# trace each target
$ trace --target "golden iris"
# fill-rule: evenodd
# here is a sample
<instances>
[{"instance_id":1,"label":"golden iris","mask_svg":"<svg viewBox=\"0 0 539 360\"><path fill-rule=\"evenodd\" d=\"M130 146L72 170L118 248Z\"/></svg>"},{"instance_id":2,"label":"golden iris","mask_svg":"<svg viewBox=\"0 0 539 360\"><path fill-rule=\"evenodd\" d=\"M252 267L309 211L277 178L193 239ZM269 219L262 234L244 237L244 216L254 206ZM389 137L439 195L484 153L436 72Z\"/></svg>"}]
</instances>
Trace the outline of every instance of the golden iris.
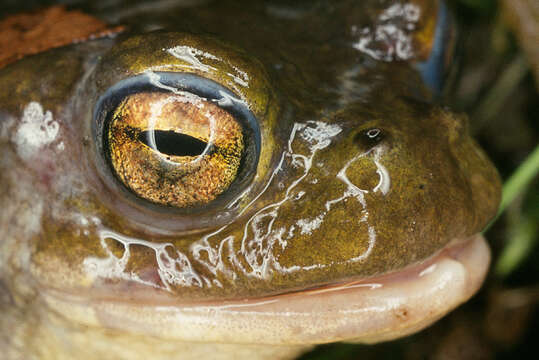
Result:
<instances>
[{"instance_id":1,"label":"golden iris","mask_svg":"<svg viewBox=\"0 0 539 360\"><path fill-rule=\"evenodd\" d=\"M142 198L158 204L182 208L204 205L212 201L226 190L236 178L241 162L244 150L244 141L242 127L232 115L214 103L190 93L177 93L143 92L130 95L123 100L114 111L108 129L107 136L109 156L115 173L125 186Z\"/></svg>"}]
</instances>

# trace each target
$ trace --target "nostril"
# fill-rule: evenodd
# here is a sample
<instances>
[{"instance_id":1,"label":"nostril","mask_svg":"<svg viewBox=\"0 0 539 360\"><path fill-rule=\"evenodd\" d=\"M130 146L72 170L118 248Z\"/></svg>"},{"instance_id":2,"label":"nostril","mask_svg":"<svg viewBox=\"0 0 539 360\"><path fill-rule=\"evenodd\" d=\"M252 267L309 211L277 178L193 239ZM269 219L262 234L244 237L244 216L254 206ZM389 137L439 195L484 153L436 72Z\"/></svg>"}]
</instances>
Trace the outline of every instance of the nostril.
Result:
<instances>
[{"instance_id":1,"label":"nostril","mask_svg":"<svg viewBox=\"0 0 539 360\"><path fill-rule=\"evenodd\" d=\"M363 151L367 151L374 147L386 138L386 133L382 129L376 128L371 128L360 131L356 134L354 138L354 143L358 145Z\"/></svg>"}]
</instances>

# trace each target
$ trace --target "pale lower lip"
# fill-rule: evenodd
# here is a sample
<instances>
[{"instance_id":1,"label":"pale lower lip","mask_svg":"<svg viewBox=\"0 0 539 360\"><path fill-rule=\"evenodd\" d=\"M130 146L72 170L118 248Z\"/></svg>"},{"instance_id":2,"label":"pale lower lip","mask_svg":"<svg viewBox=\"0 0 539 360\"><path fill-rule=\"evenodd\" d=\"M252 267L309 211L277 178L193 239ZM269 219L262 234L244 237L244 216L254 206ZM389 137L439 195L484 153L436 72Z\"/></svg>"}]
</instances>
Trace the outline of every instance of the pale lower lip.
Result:
<instances>
[{"instance_id":1,"label":"pale lower lip","mask_svg":"<svg viewBox=\"0 0 539 360\"><path fill-rule=\"evenodd\" d=\"M354 282L307 291L253 300L240 300L198 305L167 306L136 304L118 301L87 301L46 291L44 296L49 306L70 320L88 325L117 329L181 341L199 342L278 344L312 344L346 340L370 343L394 339L418 331L431 324L471 297L481 285L487 272L490 259L490 251L483 237L476 235L457 245L445 250L424 264L390 275L359 282Z\"/></svg>"}]
</instances>

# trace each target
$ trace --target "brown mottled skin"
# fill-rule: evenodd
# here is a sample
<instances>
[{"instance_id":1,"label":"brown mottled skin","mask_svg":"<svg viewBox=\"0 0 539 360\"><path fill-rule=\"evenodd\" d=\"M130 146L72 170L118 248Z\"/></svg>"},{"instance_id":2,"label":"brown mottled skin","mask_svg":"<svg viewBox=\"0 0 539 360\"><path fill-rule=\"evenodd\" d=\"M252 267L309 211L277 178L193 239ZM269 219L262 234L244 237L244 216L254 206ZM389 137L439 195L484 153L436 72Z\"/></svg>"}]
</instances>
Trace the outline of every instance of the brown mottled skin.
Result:
<instances>
[{"instance_id":1,"label":"brown mottled skin","mask_svg":"<svg viewBox=\"0 0 539 360\"><path fill-rule=\"evenodd\" d=\"M467 132L467 119L438 106L410 61L377 61L350 46L356 39L349 29L372 23L382 9L379 1L356 1L301 3L290 11L291 17L275 15L283 5L250 1L215 1L209 6L169 8L165 11L130 15L120 20L128 29L117 37L84 42L27 57L0 70L0 114L3 125L0 140L0 202L4 208L0 224L9 243L0 261L1 281L14 294L23 280L31 287L49 287L72 293L144 299L154 293L165 293L182 301L258 297L391 272L431 257L452 239L478 234L496 212L500 191L499 179L495 169ZM123 79L148 71L189 72L218 82L244 99L259 123L262 140L260 158L248 192L230 207L231 197L202 208L174 209L145 202L126 189L111 171L92 130L95 103L106 90ZM99 238L103 228L129 239L138 239L157 244L170 243L170 254L186 254L194 279L168 283L159 275L156 254L149 246L131 245L129 261L122 271L133 278L89 274L84 261L109 257ZM31 102L38 102L59 125L58 138L28 159L21 159L13 140L24 109ZM306 129L316 129L317 121L341 130L315 152L307 177L293 187L293 181L303 174L301 159L294 162L290 154L312 156L313 142L306 139ZM185 45L210 54L221 60L197 57L211 69L203 71L163 50ZM421 20L415 50L421 58L432 38L432 8ZM33 231L21 231L17 221L36 201L44 208ZM327 208L327 202L341 198L349 190L342 174L354 185L366 191L362 202L357 192ZM383 138L373 147L364 141L364 132L371 128L382 129ZM249 86L232 88L231 74L239 69L248 75ZM391 180L387 191L374 191L382 176L376 164L382 164ZM107 249L118 258L125 252L124 244L107 237ZM253 219L266 209L275 209L271 231L261 217L253 226ZM321 217L316 229L300 231L300 221ZM219 261L210 259L208 248L218 252ZM254 242L254 228L261 229L259 243ZM147 23L164 30L148 32ZM24 250L30 253L24 262L18 255ZM429 10L430 2L415 1ZM293 138L294 124L302 124ZM293 235L278 235L281 228ZM360 260L350 260L362 254L368 254ZM197 251L193 244L206 246ZM292 196L284 199L288 188ZM203 239L224 226L220 232Z\"/></svg>"}]
</instances>

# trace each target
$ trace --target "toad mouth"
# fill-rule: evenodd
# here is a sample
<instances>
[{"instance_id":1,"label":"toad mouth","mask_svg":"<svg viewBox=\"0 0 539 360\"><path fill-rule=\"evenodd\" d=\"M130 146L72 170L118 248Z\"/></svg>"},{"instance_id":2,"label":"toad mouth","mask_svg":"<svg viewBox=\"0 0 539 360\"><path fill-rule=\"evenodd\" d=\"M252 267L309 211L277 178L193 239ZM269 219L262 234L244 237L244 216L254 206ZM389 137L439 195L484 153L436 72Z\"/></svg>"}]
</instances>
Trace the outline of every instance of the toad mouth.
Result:
<instances>
[{"instance_id":1,"label":"toad mouth","mask_svg":"<svg viewBox=\"0 0 539 360\"><path fill-rule=\"evenodd\" d=\"M311 344L344 341L371 343L390 340L416 332L428 326L471 297L480 287L486 275L490 261L490 251L484 238L479 234L466 239L454 240L437 254L423 262L385 275L262 298L185 304L134 303L120 300L88 299L44 288L44 299L51 308L68 319L85 325L103 327L180 341L195 342L261 344Z\"/></svg>"}]
</instances>

